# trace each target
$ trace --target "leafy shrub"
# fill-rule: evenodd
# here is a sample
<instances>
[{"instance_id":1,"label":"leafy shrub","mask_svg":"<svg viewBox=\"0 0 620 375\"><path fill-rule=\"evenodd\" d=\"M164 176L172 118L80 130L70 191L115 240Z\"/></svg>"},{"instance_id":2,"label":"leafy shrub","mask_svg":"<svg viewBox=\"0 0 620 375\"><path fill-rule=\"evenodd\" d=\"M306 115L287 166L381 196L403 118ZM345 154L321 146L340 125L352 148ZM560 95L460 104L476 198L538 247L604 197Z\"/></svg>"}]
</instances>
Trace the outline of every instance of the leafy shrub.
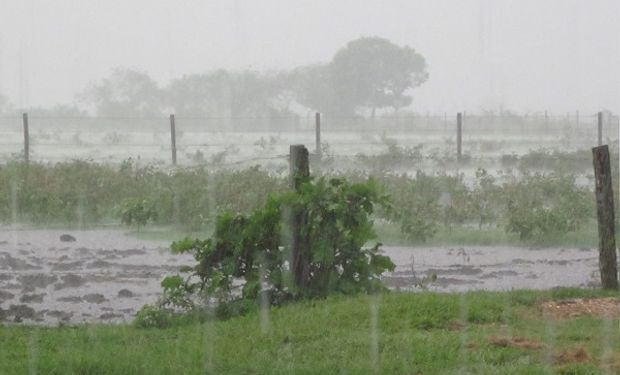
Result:
<instances>
[{"instance_id":1,"label":"leafy shrub","mask_svg":"<svg viewBox=\"0 0 620 375\"><path fill-rule=\"evenodd\" d=\"M401 225L401 232L405 238L409 241L417 243L423 243L434 236L437 230L437 221L440 215L440 208L439 203L440 193L437 179L418 171L415 179L411 179L404 175L396 177L386 177L384 180L393 203L393 209L387 213L387 217L393 220L399 221Z\"/></svg>"},{"instance_id":2,"label":"leafy shrub","mask_svg":"<svg viewBox=\"0 0 620 375\"><path fill-rule=\"evenodd\" d=\"M129 200L124 203L121 213L121 223L128 225L137 225L139 228L147 224L147 222L156 220L157 216L157 213L153 204L144 200Z\"/></svg>"},{"instance_id":3,"label":"leafy shrub","mask_svg":"<svg viewBox=\"0 0 620 375\"><path fill-rule=\"evenodd\" d=\"M396 142L388 138L384 138L383 141L387 146L386 152L374 155L359 154L356 156L357 160L362 166L371 170L372 171L383 171L403 166L408 168L419 165L424 159L422 152L423 145L419 145L412 147L399 146Z\"/></svg>"},{"instance_id":4,"label":"leafy shrub","mask_svg":"<svg viewBox=\"0 0 620 375\"><path fill-rule=\"evenodd\" d=\"M461 224L472 218L471 194L470 189L464 184L464 174L457 174L453 176L444 174L440 176L438 180L439 184L439 188L442 194L440 199L441 213L442 220L445 227L450 229L455 224Z\"/></svg>"},{"instance_id":5,"label":"leafy shrub","mask_svg":"<svg viewBox=\"0 0 620 375\"><path fill-rule=\"evenodd\" d=\"M471 193L471 206L473 211L472 214L477 220L479 228L486 224L490 225L497 222L501 213L501 205L502 191L500 186L495 183L496 179L485 170L479 168L476 172L476 183Z\"/></svg>"},{"instance_id":6,"label":"leafy shrub","mask_svg":"<svg viewBox=\"0 0 620 375\"><path fill-rule=\"evenodd\" d=\"M270 198L264 206L250 214L223 213L218 217L213 237L205 240L187 239L172 244L172 251L178 253L191 252L198 263L187 270L192 273L184 279L177 275L164 279L165 290L163 303L186 309L192 307L193 298L215 298L220 302L219 315L225 316L246 311L260 296L266 296L274 306L293 299L323 297L331 293L342 293L346 294L384 290L378 275L395 267L389 258L380 254L378 244L370 248L362 248L366 243L376 237L370 218L376 206L386 204L386 200L373 180L363 184L353 184L341 179L321 179L303 183L299 192L284 193ZM234 282L243 279L241 290L236 290Z\"/></svg>"},{"instance_id":7,"label":"leafy shrub","mask_svg":"<svg viewBox=\"0 0 620 375\"><path fill-rule=\"evenodd\" d=\"M136 327L143 328L165 328L170 326L173 320L171 311L161 308L157 306L147 304L142 307L137 313L133 323Z\"/></svg>"},{"instance_id":8,"label":"leafy shrub","mask_svg":"<svg viewBox=\"0 0 620 375\"><path fill-rule=\"evenodd\" d=\"M507 220L506 231L518 234L521 240L540 240L555 235L561 235L578 229L587 220L593 216L594 200L591 193L584 189L576 186L574 177L555 174L547 175L535 174L533 175L525 175L521 180L506 184L503 188L507 198Z\"/></svg>"}]
</instances>

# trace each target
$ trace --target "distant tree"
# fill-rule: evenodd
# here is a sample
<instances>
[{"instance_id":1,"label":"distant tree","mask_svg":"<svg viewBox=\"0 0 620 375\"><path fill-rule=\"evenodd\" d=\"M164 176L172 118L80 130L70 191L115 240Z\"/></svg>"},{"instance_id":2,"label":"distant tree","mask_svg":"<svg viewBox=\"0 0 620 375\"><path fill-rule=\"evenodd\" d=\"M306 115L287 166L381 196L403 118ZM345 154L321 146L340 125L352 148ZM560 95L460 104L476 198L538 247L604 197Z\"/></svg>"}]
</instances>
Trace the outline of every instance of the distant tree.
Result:
<instances>
[{"instance_id":1,"label":"distant tree","mask_svg":"<svg viewBox=\"0 0 620 375\"><path fill-rule=\"evenodd\" d=\"M219 70L206 74L196 74L186 75L180 78L173 80L165 89L165 102L171 107L171 111L178 114L182 114L198 116L223 116L227 115L230 99L230 78L228 73L224 70Z\"/></svg>"},{"instance_id":2,"label":"distant tree","mask_svg":"<svg viewBox=\"0 0 620 375\"><path fill-rule=\"evenodd\" d=\"M298 68L289 73L289 81L296 100L301 104L309 108L321 112L328 113L335 112L331 109L337 106L337 99L331 84L330 79L328 66L324 64L317 64Z\"/></svg>"},{"instance_id":3,"label":"distant tree","mask_svg":"<svg viewBox=\"0 0 620 375\"><path fill-rule=\"evenodd\" d=\"M252 71L242 71L230 75L230 113L232 117L255 116L265 116L271 113L273 108L273 99L278 93L272 81L272 77L266 74L262 74Z\"/></svg>"},{"instance_id":4,"label":"distant tree","mask_svg":"<svg viewBox=\"0 0 620 375\"><path fill-rule=\"evenodd\" d=\"M408 46L400 47L385 39L374 37L364 37L348 43L346 47L338 51L329 65L331 82L336 95L341 100L341 104L346 111L360 107L370 108L374 116L376 108L392 107L396 110L410 105L412 101L411 96L406 95L406 91L422 84L429 78L424 57Z\"/></svg>"},{"instance_id":5,"label":"distant tree","mask_svg":"<svg viewBox=\"0 0 620 375\"><path fill-rule=\"evenodd\" d=\"M7 97L1 94L0 95L0 114L4 114L8 113L12 111L12 108Z\"/></svg>"},{"instance_id":6,"label":"distant tree","mask_svg":"<svg viewBox=\"0 0 620 375\"><path fill-rule=\"evenodd\" d=\"M286 103L282 104L281 97L286 89L286 84L282 75L278 74L266 74L253 71L228 72L222 69L205 74L195 74L182 77L171 82L165 89L165 99L175 113L205 116L234 117L254 116L258 117L265 116L285 110Z\"/></svg>"},{"instance_id":7,"label":"distant tree","mask_svg":"<svg viewBox=\"0 0 620 375\"><path fill-rule=\"evenodd\" d=\"M98 83L91 86L84 91L79 97L85 103L93 106L97 115L104 116L135 116L140 117L159 116L163 115L162 108L161 92L156 82L152 80L148 74L133 70L117 68L113 71L111 75Z\"/></svg>"},{"instance_id":8,"label":"distant tree","mask_svg":"<svg viewBox=\"0 0 620 375\"><path fill-rule=\"evenodd\" d=\"M371 109L373 116L377 108L391 107L395 110L411 105L412 100L407 91L424 83L428 78L424 57L408 46L400 47L385 39L374 37L364 37L350 42L343 48L338 51L329 64L308 66L296 69L293 73L295 77L295 91L299 102L308 107L323 112L350 115L363 108Z\"/></svg>"}]
</instances>

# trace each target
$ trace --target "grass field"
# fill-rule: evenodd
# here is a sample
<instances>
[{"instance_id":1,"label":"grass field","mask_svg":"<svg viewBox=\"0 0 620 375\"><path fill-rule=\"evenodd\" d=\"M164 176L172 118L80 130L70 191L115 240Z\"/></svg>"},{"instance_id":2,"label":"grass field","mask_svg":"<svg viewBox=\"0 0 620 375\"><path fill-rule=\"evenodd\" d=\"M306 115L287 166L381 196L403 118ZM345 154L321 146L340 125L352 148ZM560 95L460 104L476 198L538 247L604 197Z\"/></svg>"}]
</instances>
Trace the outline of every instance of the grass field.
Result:
<instances>
[{"instance_id":1,"label":"grass field","mask_svg":"<svg viewBox=\"0 0 620 375\"><path fill-rule=\"evenodd\" d=\"M378 235L378 241L385 245L420 246L483 246L502 245L525 246L582 248L593 248L598 246L598 236L596 224L590 221L577 231L555 236L548 236L543 240L522 241L517 235L507 233L503 228L493 227L485 227L481 229L477 227L455 227L451 230L441 227L436 234L425 243L407 241L402 234L398 223L375 223L375 229ZM176 241L186 237L207 239L212 235L211 230L196 232L185 231L171 227L146 227L138 232L133 230L130 234L140 239L151 240Z\"/></svg>"},{"instance_id":2,"label":"grass field","mask_svg":"<svg viewBox=\"0 0 620 375\"><path fill-rule=\"evenodd\" d=\"M14 326L0 326L0 374L8 374L331 374L443 374L460 373L483 374L538 374L542 373L591 374L620 372L619 317L607 318L589 315L561 318L544 313L542 302L561 298L618 296L607 292L566 289L543 292L517 291L505 293L478 292L465 294L393 293L373 296L337 297L291 305L224 321L191 322L164 329L140 329L130 326L107 326L103 325L49 328Z\"/></svg>"}]
</instances>

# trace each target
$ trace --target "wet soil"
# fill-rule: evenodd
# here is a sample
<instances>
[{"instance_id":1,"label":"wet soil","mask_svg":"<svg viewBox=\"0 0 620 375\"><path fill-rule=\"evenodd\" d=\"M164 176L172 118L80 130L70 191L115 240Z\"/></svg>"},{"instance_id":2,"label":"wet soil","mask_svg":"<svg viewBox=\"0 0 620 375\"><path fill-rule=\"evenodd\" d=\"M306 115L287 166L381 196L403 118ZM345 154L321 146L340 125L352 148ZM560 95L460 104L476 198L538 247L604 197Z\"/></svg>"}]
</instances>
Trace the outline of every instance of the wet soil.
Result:
<instances>
[{"instance_id":1,"label":"wet soil","mask_svg":"<svg viewBox=\"0 0 620 375\"><path fill-rule=\"evenodd\" d=\"M474 290L506 291L516 289L551 289L561 287L580 287L585 288L598 286L600 282L598 276L598 251L594 249L547 248L539 249L503 246L442 248L442 247L415 248L383 246L383 251L392 258L397 267L394 273L383 276L384 282L395 289L408 290L427 290L445 292L460 292Z\"/></svg>"},{"instance_id":2,"label":"wet soil","mask_svg":"<svg viewBox=\"0 0 620 375\"><path fill-rule=\"evenodd\" d=\"M193 260L191 256L172 255L168 249L169 242L139 240L119 230L85 230L79 231L41 230L0 228L0 322L54 325L60 323L75 324L93 322L130 322L142 305L156 302L161 290L160 283L163 277L176 273L181 265L191 264ZM76 241L67 241L63 233L72 236Z\"/></svg>"},{"instance_id":3,"label":"wet soil","mask_svg":"<svg viewBox=\"0 0 620 375\"><path fill-rule=\"evenodd\" d=\"M140 240L119 230L89 230L73 231L0 228L0 322L54 325L101 322L110 323L130 322L144 304L156 302L161 292L160 282L165 276L177 273L180 266L195 263L191 255L173 255L169 250L169 241ZM416 248L384 246L384 251L397 265L396 271L383 275L383 280L390 288L408 291L428 290L446 292L457 292L473 290L549 289L556 287L588 287L597 285L598 255L596 249L532 249L512 247ZM63 234L70 234L76 241L60 241Z\"/></svg>"}]
</instances>

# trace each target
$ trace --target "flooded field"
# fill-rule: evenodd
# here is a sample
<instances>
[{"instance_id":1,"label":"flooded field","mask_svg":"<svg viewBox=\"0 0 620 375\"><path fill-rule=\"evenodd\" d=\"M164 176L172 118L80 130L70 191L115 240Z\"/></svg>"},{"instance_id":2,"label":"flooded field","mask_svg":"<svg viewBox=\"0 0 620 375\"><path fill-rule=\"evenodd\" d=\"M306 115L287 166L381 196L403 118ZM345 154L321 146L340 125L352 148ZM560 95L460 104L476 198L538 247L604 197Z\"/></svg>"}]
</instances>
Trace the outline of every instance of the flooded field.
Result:
<instances>
[{"instance_id":1,"label":"flooded field","mask_svg":"<svg viewBox=\"0 0 620 375\"><path fill-rule=\"evenodd\" d=\"M168 250L169 242L138 240L119 231L101 230L71 231L45 230L1 230L0 235L0 314L0 320L19 322L24 321L52 324L60 322L80 323L87 322L129 322L142 305L155 302L161 289L160 282L165 275L176 273L180 265L191 263L191 256L172 255ZM70 234L76 240L64 242L59 238L64 234Z\"/></svg>"},{"instance_id":2,"label":"flooded field","mask_svg":"<svg viewBox=\"0 0 620 375\"><path fill-rule=\"evenodd\" d=\"M2 228L0 232L0 321L45 324L110 322L115 323L130 322L142 305L156 301L161 291L160 282L164 276L176 273L180 265L193 263L192 256L172 255L168 250L169 242L163 241L139 240L119 230L17 230ZM476 290L544 289L558 287L586 287L597 285L598 255L596 249L533 249L510 247L414 248L385 246L384 250L398 266L394 273L384 275L384 280L391 289L417 291L425 289L444 292Z\"/></svg>"},{"instance_id":3,"label":"flooded field","mask_svg":"<svg viewBox=\"0 0 620 375\"><path fill-rule=\"evenodd\" d=\"M505 291L515 289L550 289L560 287L591 287L598 286L598 251L594 249L555 248L533 249L503 246L491 246L487 247L410 248L402 247L384 247L385 251L398 266L393 275L386 275L384 281L393 288L404 290L417 290L424 289L443 292L460 292L476 290Z\"/></svg>"}]
</instances>

